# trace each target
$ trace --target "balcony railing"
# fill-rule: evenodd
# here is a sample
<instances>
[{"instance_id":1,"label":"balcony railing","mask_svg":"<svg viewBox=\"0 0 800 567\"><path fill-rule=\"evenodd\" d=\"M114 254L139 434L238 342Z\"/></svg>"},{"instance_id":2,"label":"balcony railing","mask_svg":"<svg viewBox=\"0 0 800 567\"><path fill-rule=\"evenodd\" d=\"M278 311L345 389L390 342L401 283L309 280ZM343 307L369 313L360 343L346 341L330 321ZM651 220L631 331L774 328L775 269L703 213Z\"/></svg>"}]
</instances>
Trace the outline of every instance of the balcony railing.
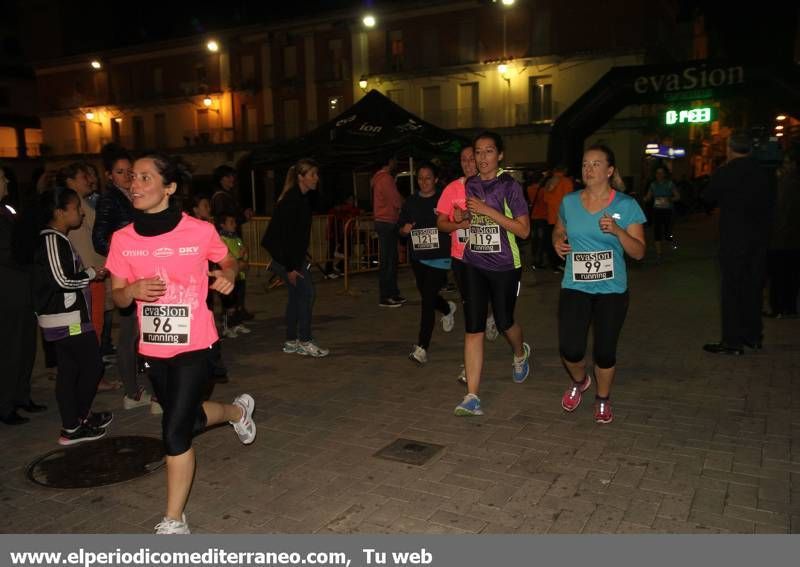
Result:
<instances>
[{"instance_id":1,"label":"balcony railing","mask_svg":"<svg viewBox=\"0 0 800 567\"><path fill-rule=\"evenodd\" d=\"M431 112L424 112L422 115L423 119L436 125L442 128L451 129L466 129L492 127L497 125L488 123L488 113L486 108L457 108L455 109L448 109Z\"/></svg>"},{"instance_id":2,"label":"balcony railing","mask_svg":"<svg viewBox=\"0 0 800 567\"><path fill-rule=\"evenodd\" d=\"M206 146L218 144L225 144L234 142L234 128L220 128L218 129L205 129L185 130L183 136L184 146L188 147L201 146Z\"/></svg>"},{"instance_id":3,"label":"balcony railing","mask_svg":"<svg viewBox=\"0 0 800 567\"><path fill-rule=\"evenodd\" d=\"M549 111L545 110L537 112L533 112L529 103L515 104L514 125L543 124L552 123L556 116L555 101Z\"/></svg>"}]
</instances>

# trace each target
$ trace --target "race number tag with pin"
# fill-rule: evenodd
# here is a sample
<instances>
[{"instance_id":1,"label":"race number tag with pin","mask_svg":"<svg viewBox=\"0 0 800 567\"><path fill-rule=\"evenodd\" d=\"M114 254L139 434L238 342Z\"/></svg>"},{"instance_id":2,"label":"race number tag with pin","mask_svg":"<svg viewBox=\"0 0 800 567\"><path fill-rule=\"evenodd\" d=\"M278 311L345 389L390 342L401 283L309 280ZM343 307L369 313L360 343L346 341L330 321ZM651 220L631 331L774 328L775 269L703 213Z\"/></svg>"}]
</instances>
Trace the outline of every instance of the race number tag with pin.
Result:
<instances>
[{"instance_id":1,"label":"race number tag with pin","mask_svg":"<svg viewBox=\"0 0 800 567\"><path fill-rule=\"evenodd\" d=\"M150 304L142 306L141 329L141 340L142 344L163 345L171 345L188 344L190 340L191 321L190 306L183 304Z\"/></svg>"},{"instance_id":2,"label":"race number tag with pin","mask_svg":"<svg viewBox=\"0 0 800 567\"><path fill-rule=\"evenodd\" d=\"M414 250L424 250L439 249L439 233L437 228L424 228L422 229L412 229L411 232L412 245Z\"/></svg>"},{"instance_id":3,"label":"race number tag with pin","mask_svg":"<svg viewBox=\"0 0 800 567\"><path fill-rule=\"evenodd\" d=\"M572 274L574 282L589 282L614 279L614 253L612 249L605 251L583 252L572 252Z\"/></svg>"},{"instance_id":4,"label":"race number tag with pin","mask_svg":"<svg viewBox=\"0 0 800 567\"><path fill-rule=\"evenodd\" d=\"M502 245L500 235L500 226L496 224L484 224L476 225L474 224L470 226L469 242L470 250L475 253L500 253L502 249Z\"/></svg>"}]
</instances>

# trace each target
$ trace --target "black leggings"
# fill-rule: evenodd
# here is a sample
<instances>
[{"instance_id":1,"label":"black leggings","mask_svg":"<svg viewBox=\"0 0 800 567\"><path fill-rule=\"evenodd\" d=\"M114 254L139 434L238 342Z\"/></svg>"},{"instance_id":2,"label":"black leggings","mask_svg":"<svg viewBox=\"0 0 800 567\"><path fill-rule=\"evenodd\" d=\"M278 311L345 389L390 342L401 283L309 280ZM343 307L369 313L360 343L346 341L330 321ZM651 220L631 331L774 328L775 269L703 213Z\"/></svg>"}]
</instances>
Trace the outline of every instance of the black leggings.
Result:
<instances>
[{"instance_id":1,"label":"black leggings","mask_svg":"<svg viewBox=\"0 0 800 567\"><path fill-rule=\"evenodd\" d=\"M103 373L103 365L96 333L93 331L67 337L53 342L58 360L56 383L56 396L63 428L70 429L77 427L88 415L97 390L98 384Z\"/></svg>"},{"instance_id":2,"label":"black leggings","mask_svg":"<svg viewBox=\"0 0 800 567\"><path fill-rule=\"evenodd\" d=\"M191 448L192 438L205 430L207 422L207 417L202 406L210 379L210 371L208 353L204 350L183 354L171 359L146 358L149 375L157 398L163 409L162 426L162 437L167 455L172 456L181 455Z\"/></svg>"},{"instance_id":3,"label":"black leggings","mask_svg":"<svg viewBox=\"0 0 800 567\"><path fill-rule=\"evenodd\" d=\"M438 294L446 283L447 277L447 270L434 268L417 261L413 261L412 266L416 281L417 288L421 295L421 314L418 345L428 351L435 323L435 311L437 310L446 316L450 310L448 303Z\"/></svg>"},{"instance_id":4,"label":"black leggings","mask_svg":"<svg viewBox=\"0 0 800 567\"><path fill-rule=\"evenodd\" d=\"M672 217L673 213L672 209L662 209L654 208L652 212L654 231L654 241L672 240Z\"/></svg>"},{"instance_id":5,"label":"black leggings","mask_svg":"<svg viewBox=\"0 0 800 567\"><path fill-rule=\"evenodd\" d=\"M463 301L465 313L465 327L466 333L481 333L485 331L489 303L491 303L495 321L499 332L504 332L514 325L514 309L519 290L519 286L522 272L521 268L507 271L493 271L485 270L463 263L462 285Z\"/></svg>"},{"instance_id":6,"label":"black leggings","mask_svg":"<svg viewBox=\"0 0 800 567\"><path fill-rule=\"evenodd\" d=\"M558 311L559 329L559 347L561 356L570 363L577 363L584 360L590 323L593 327L593 353L594 363L601 369L613 368L616 364L616 350L619 337L627 312L629 301L628 292L620 294L591 294L574 290L561 288Z\"/></svg>"}]
</instances>

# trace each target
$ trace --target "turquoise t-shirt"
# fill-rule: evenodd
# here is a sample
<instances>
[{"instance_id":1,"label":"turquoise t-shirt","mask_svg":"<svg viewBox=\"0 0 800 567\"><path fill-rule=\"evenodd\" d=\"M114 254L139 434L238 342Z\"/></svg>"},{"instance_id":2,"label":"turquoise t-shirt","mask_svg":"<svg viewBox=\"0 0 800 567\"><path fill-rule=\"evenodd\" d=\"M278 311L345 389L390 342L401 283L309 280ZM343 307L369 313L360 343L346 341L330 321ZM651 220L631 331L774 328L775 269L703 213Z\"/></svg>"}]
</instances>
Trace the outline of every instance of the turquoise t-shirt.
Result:
<instances>
[{"instance_id":1,"label":"turquoise t-shirt","mask_svg":"<svg viewBox=\"0 0 800 567\"><path fill-rule=\"evenodd\" d=\"M661 209L672 209L673 207L672 200L674 185L671 180L665 180L661 182L655 181L651 182L649 189L653 196L654 200L654 208Z\"/></svg>"},{"instance_id":2,"label":"turquoise t-shirt","mask_svg":"<svg viewBox=\"0 0 800 567\"><path fill-rule=\"evenodd\" d=\"M611 215L623 230L632 224L643 224L646 220L643 212L637 201L627 195L616 192L607 207L594 214L590 214L583 206L580 197L582 190L565 195L560 207L559 216L567 232L568 241L573 251L566 256L566 265L561 287L593 294L624 293L627 289L627 274L623 248L618 238L610 234L603 233L600 229L599 222L604 213Z\"/></svg>"}]
</instances>

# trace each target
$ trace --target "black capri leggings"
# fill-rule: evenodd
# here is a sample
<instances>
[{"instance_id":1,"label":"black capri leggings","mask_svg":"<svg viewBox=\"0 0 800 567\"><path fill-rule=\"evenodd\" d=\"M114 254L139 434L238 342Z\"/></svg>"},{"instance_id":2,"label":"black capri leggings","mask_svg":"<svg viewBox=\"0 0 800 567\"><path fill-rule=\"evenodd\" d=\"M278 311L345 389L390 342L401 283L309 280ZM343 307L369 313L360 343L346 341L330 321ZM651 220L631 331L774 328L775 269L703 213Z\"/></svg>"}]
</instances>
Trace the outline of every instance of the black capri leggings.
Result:
<instances>
[{"instance_id":1,"label":"black capri leggings","mask_svg":"<svg viewBox=\"0 0 800 567\"><path fill-rule=\"evenodd\" d=\"M462 282L461 281L465 314L465 327L466 333L480 333L485 332L486 320L490 301L498 331L505 332L514 324L514 309L519 290L519 286L522 272L521 268L507 271L493 271L485 270L463 263Z\"/></svg>"},{"instance_id":2,"label":"black capri leggings","mask_svg":"<svg viewBox=\"0 0 800 567\"><path fill-rule=\"evenodd\" d=\"M558 312L559 328L559 347L561 356L568 362L575 363L582 361L585 355L589 326L593 325L593 353L594 363L601 369L613 368L616 364L616 350L619 337L627 312L629 301L628 292L617 294L591 294L574 290L561 288Z\"/></svg>"},{"instance_id":3,"label":"black capri leggings","mask_svg":"<svg viewBox=\"0 0 800 567\"><path fill-rule=\"evenodd\" d=\"M183 354L171 359L146 358L149 375L157 398L163 409L162 424L162 437L167 455L172 456L181 455L191 448L192 438L205 430L208 421L202 406L210 380L209 353L205 350Z\"/></svg>"},{"instance_id":4,"label":"black capri leggings","mask_svg":"<svg viewBox=\"0 0 800 567\"><path fill-rule=\"evenodd\" d=\"M653 208L654 241L671 240L672 234L672 217L673 213L672 209L661 209Z\"/></svg>"}]
</instances>

